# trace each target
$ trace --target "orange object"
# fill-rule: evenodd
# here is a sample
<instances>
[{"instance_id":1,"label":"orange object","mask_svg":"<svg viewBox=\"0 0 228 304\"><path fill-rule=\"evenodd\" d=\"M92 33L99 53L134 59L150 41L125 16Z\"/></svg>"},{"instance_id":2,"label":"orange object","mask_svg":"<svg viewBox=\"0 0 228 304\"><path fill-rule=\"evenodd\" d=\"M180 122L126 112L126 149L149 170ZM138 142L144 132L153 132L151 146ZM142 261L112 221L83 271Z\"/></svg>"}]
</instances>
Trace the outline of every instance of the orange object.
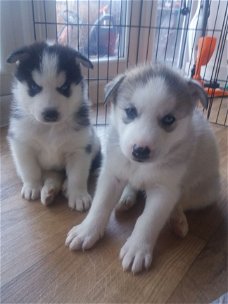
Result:
<instances>
[{"instance_id":1,"label":"orange object","mask_svg":"<svg viewBox=\"0 0 228 304\"><path fill-rule=\"evenodd\" d=\"M193 75L193 79L194 79L201 83L202 86L204 86L204 83L201 77L200 73L201 71L201 67L207 64L210 60L215 49L216 43L216 37L206 36L204 37L199 37L197 56L195 70L195 74ZM216 97L226 97L228 96L228 92L224 90L219 88L215 88L205 87L204 89L208 96L211 97L211 96Z\"/></svg>"},{"instance_id":2,"label":"orange object","mask_svg":"<svg viewBox=\"0 0 228 304\"><path fill-rule=\"evenodd\" d=\"M228 97L228 92L223 89L215 88L217 89L213 88L204 88L205 91L210 98L210 96L219 97Z\"/></svg>"},{"instance_id":3,"label":"orange object","mask_svg":"<svg viewBox=\"0 0 228 304\"><path fill-rule=\"evenodd\" d=\"M202 65L203 66L207 64L211 58L213 53L215 49L216 41L216 37L206 36L204 37L199 38L198 47L197 57L196 62L195 73L193 77L193 79L194 79L198 81L203 85L203 82L200 73Z\"/></svg>"}]
</instances>

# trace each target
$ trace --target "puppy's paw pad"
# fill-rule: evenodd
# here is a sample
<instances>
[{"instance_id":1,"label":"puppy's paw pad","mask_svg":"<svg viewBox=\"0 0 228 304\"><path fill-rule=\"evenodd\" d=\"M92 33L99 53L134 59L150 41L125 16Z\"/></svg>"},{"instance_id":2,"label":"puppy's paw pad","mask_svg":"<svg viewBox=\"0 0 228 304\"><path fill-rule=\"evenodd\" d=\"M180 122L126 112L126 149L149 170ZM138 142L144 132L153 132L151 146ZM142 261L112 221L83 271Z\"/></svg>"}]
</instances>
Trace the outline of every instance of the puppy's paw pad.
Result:
<instances>
[{"instance_id":1,"label":"puppy's paw pad","mask_svg":"<svg viewBox=\"0 0 228 304\"><path fill-rule=\"evenodd\" d=\"M85 211L89 209L92 201L91 196L87 193L69 193L68 202L68 204L71 209L75 209L79 211Z\"/></svg>"},{"instance_id":2,"label":"puppy's paw pad","mask_svg":"<svg viewBox=\"0 0 228 304\"><path fill-rule=\"evenodd\" d=\"M40 196L40 190L41 188L40 184L33 183L35 184L29 183L24 183L21 191L21 195L24 199L29 200L35 200L39 198Z\"/></svg>"},{"instance_id":3,"label":"puppy's paw pad","mask_svg":"<svg viewBox=\"0 0 228 304\"><path fill-rule=\"evenodd\" d=\"M41 200L42 204L46 206L52 203L57 193L56 194L56 190L54 186L49 186L45 185L45 187L44 185L41 191Z\"/></svg>"},{"instance_id":4,"label":"puppy's paw pad","mask_svg":"<svg viewBox=\"0 0 228 304\"><path fill-rule=\"evenodd\" d=\"M97 241L103 236L104 232L103 230L100 230L95 227L95 225L92 225L85 222L83 222L79 225L73 227L69 232L66 239L65 245L69 247L70 250L78 250L82 249L83 250L91 248L96 242Z\"/></svg>"},{"instance_id":5,"label":"puppy's paw pad","mask_svg":"<svg viewBox=\"0 0 228 304\"><path fill-rule=\"evenodd\" d=\"M124 271L129 270L133 272L135 274L149 268L151 264L152 260L152 251L150 246L146 243L139 242L135 242L130 239L128 239L128 240L122 248L120 252L120 257L122 260L122 266Z\"/></svg>"}]
</instances>

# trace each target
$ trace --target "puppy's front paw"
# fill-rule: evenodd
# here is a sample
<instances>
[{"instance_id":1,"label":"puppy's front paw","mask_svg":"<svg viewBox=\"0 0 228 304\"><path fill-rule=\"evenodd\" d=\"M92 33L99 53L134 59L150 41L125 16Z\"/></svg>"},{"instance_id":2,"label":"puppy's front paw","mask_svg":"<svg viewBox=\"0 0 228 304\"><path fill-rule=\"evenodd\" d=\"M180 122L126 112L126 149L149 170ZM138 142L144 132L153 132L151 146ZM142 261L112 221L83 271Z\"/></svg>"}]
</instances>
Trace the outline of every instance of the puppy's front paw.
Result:
<instances>
[{"instance_id":1,"label":"puppy's front paw","mask_svg":"<svg viewBox=\"0 0 228 304\"><path fill-rule=\"evenodd\" d=\"M68 200L68 205L71 209L75 209L79 211L85 211L89 209L91 205L91 201L92 201L91 197L86 190L82 190L75 188L69 187L69 184L68 186L67 181L65 181L62 188L62 191L64 195Z\"/></svg>"},{"instance_id":2,"label":"puppy's front paw","mask_svg":"<svg viewBox=\"0 0 228 304\"><path fill-rule=\"evenodd\" d=\"M124 271L129 270L133 272L133 273L137 273L143 270L143 269L147 269L150 267L152 260L152 250L151 245L144 241L143 242L133 238L134 237L130 237L127 241L122 248L120 252L120 259L122 259L122 264Z\"/></svg>"},{"instance_id":3,"label":"puppy's front paw","mask_svg":"<svg viewBox=\"0 0 228 304\"><path fill-rule=\"evenodd\" d=\"M29 200L35 200L39 198L40 197L40 193L41 185L38 183L24 183L21 191L21 195L24 199Z\"/></svg>"},{"instance_id":4,"label":"puppy's front paw","mask_svg":"<svg viewBox=\"0 0 228 304\"><path fill-rule=\"evenodd\" d=\"M105 230L100 227L103 225L95 224L94 224L85 220L81 223L82 224L73 227L69 232L66 240L65 245L69 247L70 250L78 250L82 249L83 250L91 248L103 235Z\"/></svg>"},{"instance_id":5,"label":"puppy's front paw","mask_svg":"<svg viewBox=\"0 0 228 304\"><path fill-rule=\"evenodd\" d=\"M57 194L57 192L54 186L52 185L44 185L41 190L41 201L43 205L47 206L52 203L54 199Z\"/></svg>"},{"instance_id":6,"label":"puppy's front paw","mask_svg":"<svg viewBox=\"0 0 228 304\"><path fill-rule=\"evenodd\" d=\"M86 192L73 191L69 192L68 193L68 204L71 209L75 209L79 211L85 211L89 209L91 204L91 196Z\"/></svg>"}]
</instances>

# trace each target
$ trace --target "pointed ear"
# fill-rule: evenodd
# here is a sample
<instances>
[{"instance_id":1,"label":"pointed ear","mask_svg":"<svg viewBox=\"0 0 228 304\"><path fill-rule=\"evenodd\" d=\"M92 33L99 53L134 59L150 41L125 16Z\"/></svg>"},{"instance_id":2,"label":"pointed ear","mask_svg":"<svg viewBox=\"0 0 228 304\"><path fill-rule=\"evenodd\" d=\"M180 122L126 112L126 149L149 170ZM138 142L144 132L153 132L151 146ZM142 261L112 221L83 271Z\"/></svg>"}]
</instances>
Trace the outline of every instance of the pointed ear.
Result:
<instances>
[{"instance_id":1,"label":"pointed ear","mask_svg":"<svg viewBox=\"0 0 228 304\"><path fill-rule=\"evenodd\" d=\"M76 51L75 50L75 54L77 63L79 63L86 67L90 69L93 69L93 65L91 61L83 55L80 53Z\"/></svg>"},{"instance_id":2,"label":"pointed ear","mask_svg":"<svg viewBox=\"0 0 228 304\"><path fill-rule=\"evenodd\" d=\"M123 80L125 79L126 75L122 74L116 77L105 86L105 90L104 103L107 103L113 96L117 91Z\"/></svg>"},{"instance_id":3,"label":"pointed ear","mask_svg":"<svg viewBox=\"0 0 228 304\"><path fill-rule=\"evenodd\" d=\"M29 51L27 47L22 47L24 48L21 48L15 51L7 58L7 62L10 63L14 63L18 61L22 61L27 58L29 57Z\"/></svg>"},{"instance_id":4,"label":"pointed ear","mask_svg":"<svg viewBox=\"0 0 228 304\"><path fill-rule=\"evenodd\" d=\"M190 91L190 93L195 103L196 103L199 99L201 103L203 107L203 108L207 109L208 107L208 97L200 83L196 81L191 79L192 80L188 80L188 84Z\"/></svg>"}]
</instances>

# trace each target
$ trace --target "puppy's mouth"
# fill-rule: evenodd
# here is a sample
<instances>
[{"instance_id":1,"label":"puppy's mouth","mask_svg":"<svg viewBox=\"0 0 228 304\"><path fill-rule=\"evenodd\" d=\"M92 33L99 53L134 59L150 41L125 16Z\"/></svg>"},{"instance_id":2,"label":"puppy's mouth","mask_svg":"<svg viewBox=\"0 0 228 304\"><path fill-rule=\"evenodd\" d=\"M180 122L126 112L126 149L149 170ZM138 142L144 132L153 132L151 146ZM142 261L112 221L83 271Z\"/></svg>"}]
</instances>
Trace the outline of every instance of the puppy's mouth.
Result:
<instances>
[{"instance_id":1,"label":"puppy's mouth","mask_svg":"<svg viewBox=\"0 0 228 304\"><path fill-rule=\"evenodd\" d=\"M150 161L149 159L142 159L133 157L132 160L138 163L146 163Z\"/></svg>"},{"instance_id":2,"label":"puppy's mouth","mask_svg":"<svg viewBox=\"0 0 228 304\"><path fill-rule=\"evenodd\" d=\"M152 159L150 158L143 159L139 158L132 157L131 160L135 161L133 162L142 163L148 163L152 161Z\"/></svg>"}]
</instances>

